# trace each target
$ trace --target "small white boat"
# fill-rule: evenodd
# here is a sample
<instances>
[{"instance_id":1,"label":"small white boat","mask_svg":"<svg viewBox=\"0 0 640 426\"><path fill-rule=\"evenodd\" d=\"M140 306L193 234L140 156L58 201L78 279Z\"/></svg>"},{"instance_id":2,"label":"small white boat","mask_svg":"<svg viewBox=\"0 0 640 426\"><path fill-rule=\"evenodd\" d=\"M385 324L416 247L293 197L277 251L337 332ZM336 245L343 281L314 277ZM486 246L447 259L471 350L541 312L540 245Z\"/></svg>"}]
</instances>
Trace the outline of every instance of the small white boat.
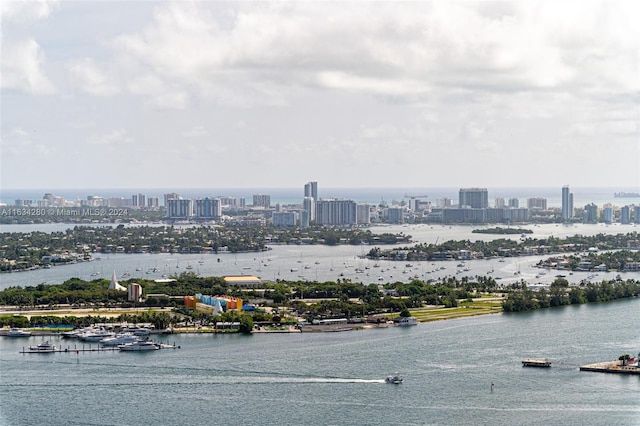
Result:
<instances>
[{"instance_id":1,"label":"small white boat","mask_svg":"<svg viewBox=\"0 0 640 426\"><path fill-rule=\"evenodd\" d=\"M395 384L400 384L404 381L403 380L399 375L398 373L393 373L395 374L386 377L385 380L386 383Z\"/></svg>"},{"instance_id":2,"label":"small white boat","mask_svg":"<svg viewBox=\"0 0 640 426\"><path fill-rule=\"evenodd\" d=\"M7 337L27 337L31 336L31 332L17 328L11 328L6 334Z\"/></svg>"},{"instance_id":3,"label":"small white boat","mask_svg":"<svg viewBox=\"0 0 640 426\"><path fill-rule=\"evenodd\" d=\"M122 330L122 333L128 333L132 334L136 336L146 336L150 335L151 331L150 329L136 326L134 325L135 326L130 326Z\"/></svg>"},{"instance_id":4,"label":"small white boat","mask_svg":"<svg viewBox=\"0 0 640 426\"><path fill-rule=\"evenodd\" d=\"M49 343L49 341L46 341L36 346L29 346L28 349L29 352L43 352L43 353L56 351L57 347Z\"/></svg>"},{"instance_id":5,"label":"small white boat","mask_svg":"<svg viewBox=\"0 0 640 426\"><path fill-rule=\"evenodd\" d=\"M117 346L122 351L141 351L158 350L159 348L153 341L147 340L138 340L138 341Z\"/></svg>"}]
</instances>

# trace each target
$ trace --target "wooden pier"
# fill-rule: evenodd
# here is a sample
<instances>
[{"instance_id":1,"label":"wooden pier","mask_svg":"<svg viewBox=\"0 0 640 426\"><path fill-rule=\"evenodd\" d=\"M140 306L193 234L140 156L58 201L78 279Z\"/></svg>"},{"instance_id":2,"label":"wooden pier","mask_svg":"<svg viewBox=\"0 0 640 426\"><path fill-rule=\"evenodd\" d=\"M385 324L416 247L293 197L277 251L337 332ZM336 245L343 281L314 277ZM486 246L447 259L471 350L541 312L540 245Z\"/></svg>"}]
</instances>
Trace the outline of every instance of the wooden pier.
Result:
<instances>
[{"instance_id":1,"label":"wooden pier","mask_svg":"<svg viewBox=\"0 0 640 426\"><path fill-rule=\"evenodd\" d=\"M640 362L631 363L626 365L622 365L622 361L618 360L613 361L603 362L581 366L578 370L583 371L600 372L604 373L621 374L640 375Z\"/></svg>"}]
</instances>

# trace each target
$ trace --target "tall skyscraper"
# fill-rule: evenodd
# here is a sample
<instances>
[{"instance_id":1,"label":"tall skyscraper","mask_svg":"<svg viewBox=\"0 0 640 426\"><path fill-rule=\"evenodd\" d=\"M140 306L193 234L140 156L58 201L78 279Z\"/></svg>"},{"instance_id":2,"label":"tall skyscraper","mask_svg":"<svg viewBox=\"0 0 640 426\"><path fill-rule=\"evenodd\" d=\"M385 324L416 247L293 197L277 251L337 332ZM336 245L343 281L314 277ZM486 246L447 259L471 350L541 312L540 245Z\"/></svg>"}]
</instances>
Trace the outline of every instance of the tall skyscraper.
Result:
<instances>
[{"instance_id":1,"label":"tall skyscraper","mask_svg":"<svg viewBox=\"0 0 640 426\"><path fill-rule=\"evenodd\" d=\"M567 221L573 217L573 195L570 191L568 185L562 187L562 217L561 215L563 221Z\"/></svg>"},{"instance_id":2,"label":"tall skyscraper","mask_svg":"<svg viewBox=\"0 0 640 426\"><path fill-rule=\"evenodd\" d=\"M304 185L304 197L311 197L316 201L318 201L317 184L317 182L309 182Z\"/></svg>"},{"instance_id":3,"label":"tall skyscraper","mask_svg":"<svg viewBox=\"0 0 640 426\"><path fill-rule=\"evenodd\" d=\"M465 206L473 208L488 208L488 190L485 188L461 188L459 191L459 207L461 208Z\"/></svg>"}]
</instances>

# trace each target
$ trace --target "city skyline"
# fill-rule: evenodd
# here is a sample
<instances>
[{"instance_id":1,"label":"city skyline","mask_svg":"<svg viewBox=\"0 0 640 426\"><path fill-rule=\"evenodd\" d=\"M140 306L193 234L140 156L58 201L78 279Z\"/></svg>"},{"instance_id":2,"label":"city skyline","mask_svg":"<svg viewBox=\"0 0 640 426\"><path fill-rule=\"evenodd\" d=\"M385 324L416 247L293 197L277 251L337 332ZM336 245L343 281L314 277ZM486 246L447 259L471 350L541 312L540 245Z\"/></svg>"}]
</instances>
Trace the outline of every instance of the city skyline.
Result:
<instances>
[{"instance_id":1,"label":"city skyline","mask_svg":"<svg viewBox=\"0 0 640 426\"><path fill-rule=\"evenodd\" d=\"M573 187L638 187L640 183L640 128L637 97L640 30L634 20L640 13L638 2L619 0L605 3L593 1L578 2L338 2L128 2L125 8L121 2L2 2L1 150L0 186L13 189L126 188L215 186L223 188L291 187L291 181L314 179L326 187L505 187L557 186L570 178Z\"/></svg>"}]
</instances>

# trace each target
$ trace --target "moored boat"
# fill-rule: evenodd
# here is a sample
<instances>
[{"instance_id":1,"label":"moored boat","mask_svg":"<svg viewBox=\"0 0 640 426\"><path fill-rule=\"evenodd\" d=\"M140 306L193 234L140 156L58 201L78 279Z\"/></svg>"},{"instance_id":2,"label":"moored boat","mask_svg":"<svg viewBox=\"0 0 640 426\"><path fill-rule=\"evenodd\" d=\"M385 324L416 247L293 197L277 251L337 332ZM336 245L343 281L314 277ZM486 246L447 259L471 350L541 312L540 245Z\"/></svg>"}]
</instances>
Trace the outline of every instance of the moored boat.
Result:
<instances>
[{"instance_id":1,"label":"moored boat","mask_svg":"<svg viewBox=\"0 0 640 426\"><path fill-rule=\"evenodd\" d=\"M29 352L40 352L45 353L50 352L54 352L57 350L56 346L49 343L49 341L45 341L36 346L29 346L28 349Z\"/></svg>"},{"instance_id":2,"label":"moored boat","mask_svg":"<svg viewBox=\"0 0 640 426\"><path fill-rule=\"evenodd\" d=\"M122 345L136 342L140 338L130 333L121 333L112 337L108 337L99 341L105 346L115 346Z\"/></svg>"},{"instance_id":3,"label":"moored boat","mask_svg":"<svg viewBox=\"0 0 640 426\"><path fill-rule=\"evenodd\" d=\"M7 337L27 337L31 336L31 332L26 330L24 330L17 328L11 328L6 334Z\"/></svg>"},{"instance_id":4,"label":"moored boat","mask_svg":"<svg viewBox=\"0 0 640 426\"><path fill-rule=\"evenodd\" d=\"M122 351L142 351L157 350L159 349L158 345L153 342L149 340L138 340L138 341L117 346Z\"/></svg>"}]
</instances>

